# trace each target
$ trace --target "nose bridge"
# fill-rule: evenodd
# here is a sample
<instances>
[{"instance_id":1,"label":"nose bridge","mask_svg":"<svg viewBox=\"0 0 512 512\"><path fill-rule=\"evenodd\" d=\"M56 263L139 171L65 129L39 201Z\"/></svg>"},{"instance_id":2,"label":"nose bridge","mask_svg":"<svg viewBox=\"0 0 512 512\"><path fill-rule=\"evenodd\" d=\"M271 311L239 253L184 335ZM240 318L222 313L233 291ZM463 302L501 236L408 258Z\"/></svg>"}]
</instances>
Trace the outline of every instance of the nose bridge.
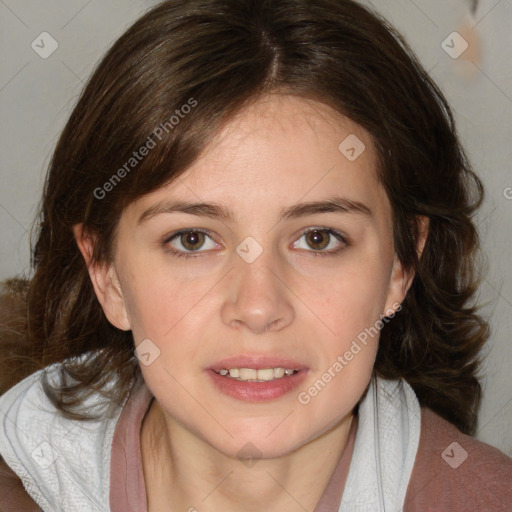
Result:
<instances>
[{"instance_id":1,"label":"nose bridge","mask_svg":"<svg viewBox=\"0 0 512 512\"><path fill-rule=\"evenodd\" d=\"M294 314L289 294L283 282L283 267L280 263L278 255L269 247L259 249L250 241L240 243L233 264L233 270L229 284L229 292L226 297L222 310L223 319L226 324L237 327L243 325L248 329L254 332L261 332L283 328L291 322Z\"/></svg>"}]
</instances>

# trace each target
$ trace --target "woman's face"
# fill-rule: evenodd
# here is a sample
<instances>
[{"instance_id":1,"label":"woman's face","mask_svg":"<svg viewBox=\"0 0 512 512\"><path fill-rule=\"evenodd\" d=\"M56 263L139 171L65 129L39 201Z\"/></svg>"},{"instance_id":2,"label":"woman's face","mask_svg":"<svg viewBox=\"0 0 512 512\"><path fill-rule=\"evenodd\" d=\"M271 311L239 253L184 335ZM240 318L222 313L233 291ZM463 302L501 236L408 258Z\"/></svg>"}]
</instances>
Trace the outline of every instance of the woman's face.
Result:
<instances>
[{"instance_id":1,"label":"woman's face","mask_svg":"<svg viewBox=\"0 0 512 512\"><path fill-rule=\"evenodd\" d=\"M377 349L380 319L396 310L411 282L393 253L391 205L376 176L376 154L367 131L323 105L295 97L271 95L260 100L231 121L197 161L178 180L134 202L123 212L118 231L115 262L100 300L110 321L122 329L132 329L145 381L164 412L169 425L180 426L222 452L234 456L249 442L266 458L287 454L345 421L369 384ZM299 372L281 376L285 369Z\"/></svg>"}]
</instances>

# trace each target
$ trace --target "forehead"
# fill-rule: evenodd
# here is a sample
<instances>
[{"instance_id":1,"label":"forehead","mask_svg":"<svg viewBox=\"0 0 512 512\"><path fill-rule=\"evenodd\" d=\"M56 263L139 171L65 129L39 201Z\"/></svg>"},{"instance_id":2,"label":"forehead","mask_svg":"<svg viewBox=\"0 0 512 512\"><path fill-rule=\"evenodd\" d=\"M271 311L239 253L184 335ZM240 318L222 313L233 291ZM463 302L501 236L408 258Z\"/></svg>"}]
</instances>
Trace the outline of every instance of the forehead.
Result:
<instances>
[{"instance_id":1,"label":"forehead","mask_svg":"<svg viewBox=\"0 0 512 512\"><path fill-rule=\"evenodd\" d=\"M373 144L369 133L356 123L325 104L312 100L284 94L270 94L262 97L241 111L221 129L210 145L206 147L202 154L192 168L201 166L201 161L211 163L218 161L224 162L230 158L247 159L247 168L252 163L272 157L281 164L285 158L294 163L305 158L305 163L312 162L316 165L328 160L334 163L342 154L351 158L365 152L365 166L375 167ZM354 154L341 152L339 146L348 136L357 146L358 152Z\"/></svg>"},{"instance_id":2,"label":"forehead","mask_svg":"<svg viewBox=\"0 0 512 512\"><path fill-rule=\"evenodd\" d=\"M155 202L177 197L189 201L210 201L231 205L234 210L252 205L269 212L300 201L316 201L333 195L368 204L377 215L386 215L390 212L387 197L377 178L377 159L371 136L361 126L322 103L293 96L274 94L262 97L229 120L190 168L175 181L137 201L137 211Z\"/></svg>"}]
</instances>

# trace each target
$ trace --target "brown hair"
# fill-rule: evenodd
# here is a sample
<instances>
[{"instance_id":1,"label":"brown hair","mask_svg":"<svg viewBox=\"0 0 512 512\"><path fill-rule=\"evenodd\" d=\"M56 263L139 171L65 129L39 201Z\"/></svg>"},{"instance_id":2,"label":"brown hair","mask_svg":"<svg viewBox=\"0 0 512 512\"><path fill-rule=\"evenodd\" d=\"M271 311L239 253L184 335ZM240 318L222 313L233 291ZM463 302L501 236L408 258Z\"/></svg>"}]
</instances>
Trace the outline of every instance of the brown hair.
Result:
<instances>
[{"instance_id":1,"label":"brown hair","mask_svg":"<svg viewBox=\"0 0 512 512\"><path fill-rule=\"evenodd\" d=\"M401 36L376 13L351 0L176 0L163 2L138 20L110 49L89 80L58 142L46 179L32 261L34 272L26 294L25 327L10 335L25 339L25 356L13 352L1 361L3 373L16 374L11 383L36 369L65 360L61 370L65 383L58 388L42 378L46 394L66 416L84 420L91 416L79 407L91 392L102 391L112 403L122 403L140 372L131 333L118 330L107 321L94 292L85 264L73 236L72 226L79 223L98 238L93 252L95 261L110 261L118 221L125 205L176 178L190 166L220 128L243 108L265 93L290 94L323 102L365 128L371 135L378 153L378 174L392 204L395 248L402 263L416 274L401 311L383 327L374 371L387 378L404 378L414 389L420 401L466 433L474 433L481 394L478 353L489 335L489 326L478 313L473 300L478 283L478 237L472 217L483 199L483 188L460 145L449 105ZM429 235L420 260L416 254L417 215L429 217ZM149 143L148 136L157 144L136 165L126 167L135 150ZM115 377L117 384L107 391L105 385ZM157 141L158 126L165 135ZM77 359L88 351L90 358Z\"/></svg>"}]
</instances>

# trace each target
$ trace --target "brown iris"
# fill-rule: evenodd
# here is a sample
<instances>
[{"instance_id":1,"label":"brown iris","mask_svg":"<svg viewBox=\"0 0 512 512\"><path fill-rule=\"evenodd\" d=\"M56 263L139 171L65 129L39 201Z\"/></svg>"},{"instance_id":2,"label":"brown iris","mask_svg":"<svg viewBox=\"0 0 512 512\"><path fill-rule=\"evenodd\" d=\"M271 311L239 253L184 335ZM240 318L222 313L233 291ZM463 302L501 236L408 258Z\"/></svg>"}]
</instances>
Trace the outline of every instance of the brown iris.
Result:
<instances>
[{"instance_id":1,"label":"brown iris","mask_svg":"<svg viewBox=\"0 0 512 512\"><path fill-rule=\"evenodd\" d=\"M329 243L330 236L326 231L318 230L313 230L306 233L306 241L310 247L317 250L321 250L325 248Z\"/></svg>"},{"instance_id":2,"label":"brown iris","mask_svg":"<svg viewBox=\"0 0 512 512\"><path fill-rule=\"evenodd\" d=\"M181 244L188 250L194 251L201 248L204 243L205 238L205 234L201 232L189 231L191 232L184 233L180 236Z\"/></svg>"}]
</instances>

